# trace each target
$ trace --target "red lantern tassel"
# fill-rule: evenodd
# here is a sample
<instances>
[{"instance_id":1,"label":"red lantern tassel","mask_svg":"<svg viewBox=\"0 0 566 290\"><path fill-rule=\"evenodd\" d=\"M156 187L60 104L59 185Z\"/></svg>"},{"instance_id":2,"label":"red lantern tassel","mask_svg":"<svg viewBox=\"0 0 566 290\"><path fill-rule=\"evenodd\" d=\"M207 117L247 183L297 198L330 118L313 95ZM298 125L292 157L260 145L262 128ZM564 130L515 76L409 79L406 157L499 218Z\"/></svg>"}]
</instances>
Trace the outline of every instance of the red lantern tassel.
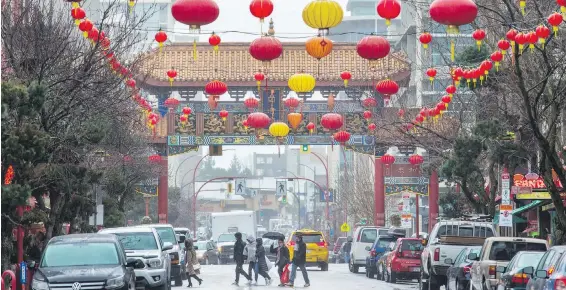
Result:
<instances>
[{"instance_id":1,"label":"red lantern tassel","mask_svg":"<svg viewBox=\"0 0 566 290\"><path fill-rule=\"evenodd\" d=\"M455 45L454 40L452 40L450 41L450 45L451 61L454 62L455 60Z\"/></svg>"},{"instance_id":2,"label":"red lantern tassel","mask_svg":"<svg viewBox=\"0 0 566 290\"><path fill-rule=\"evenodd\" d=\"M220 46L217 45L213 46L213 49L216 54L219 50L219 47Z\"/></svg>"},{"instance_id":3,"label":"red lantern tassel","mask_svg":"<svg viewBox=\"0 0 566 290\"><path fill-rule=\"evenodd\" d=\"M193 43L193 58L196 62L197 58L197 47L196 38Z\"/></svg>"}]
</instances>

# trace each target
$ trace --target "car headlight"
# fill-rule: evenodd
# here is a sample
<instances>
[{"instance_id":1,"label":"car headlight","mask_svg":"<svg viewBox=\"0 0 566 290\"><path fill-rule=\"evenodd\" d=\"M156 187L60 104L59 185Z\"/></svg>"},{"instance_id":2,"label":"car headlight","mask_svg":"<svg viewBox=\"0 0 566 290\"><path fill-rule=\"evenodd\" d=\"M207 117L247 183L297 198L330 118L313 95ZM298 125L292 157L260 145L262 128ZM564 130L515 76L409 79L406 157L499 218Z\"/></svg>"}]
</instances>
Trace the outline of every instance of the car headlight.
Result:
<instances>
[{"instance_id":1,"label":"car headlight","mask_svg":"<svg viewBox=\"0 0 566 290\"><path fill-rule=\"evenodd\" d=\"M37 290L49 290L49 287L47 282L46 281L36 280L38 279L33 279L32 282L32 289Z\"/></svg>"},{"instance_id":2,"label":"car headlight","mask_svg":"<svg viewBox=\"0 0 566 290\"><path fill-rule=\"evenodd\" d=\"M152 268L159 268L163 267L163 263L164 264L161 259L151 259L148 261L148 265Z\"/></svg>"},{"instance_id":3,"label":"car headlight","mask_svg":"<svg viewBox=\"0 0 566 290\"><path fill-rule=\"evenodd\" d=\"M218 246L218 252L221 253L222 251L222 247L220 246Z\"/></svg>"},{"instance_id":4,"label":"car headlight","mask_svg":"<svg viewBox=\"0 0 566 290\"><path fill-rule=\"evenodd\" d=\"M113 279L108 279L106 283L106 288L109 289L121 288L122 287L125 285L124 280L124 276L119 276L121 277L111 278Z\"/></svg>"}]
</instances>

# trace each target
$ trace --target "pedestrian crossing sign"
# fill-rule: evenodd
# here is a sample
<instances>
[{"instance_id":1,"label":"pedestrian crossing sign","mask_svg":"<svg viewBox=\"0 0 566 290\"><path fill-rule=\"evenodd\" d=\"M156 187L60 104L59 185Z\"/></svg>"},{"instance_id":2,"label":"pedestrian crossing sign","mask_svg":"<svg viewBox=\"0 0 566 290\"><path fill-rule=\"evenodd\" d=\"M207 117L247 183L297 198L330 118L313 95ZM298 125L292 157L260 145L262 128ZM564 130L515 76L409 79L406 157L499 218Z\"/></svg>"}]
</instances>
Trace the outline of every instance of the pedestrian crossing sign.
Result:
<instances>
[{"instance_id":1,"label":"pedestrian crossing sign","mask_svg":"<svg viewBox=\"0 0 566 290\"><path fill-rule=\"evenodd\" d=\"M343 223L340 228L341 232L348 232L350 231L350 227L347 223Z\"/></svg>"}]
</instances>

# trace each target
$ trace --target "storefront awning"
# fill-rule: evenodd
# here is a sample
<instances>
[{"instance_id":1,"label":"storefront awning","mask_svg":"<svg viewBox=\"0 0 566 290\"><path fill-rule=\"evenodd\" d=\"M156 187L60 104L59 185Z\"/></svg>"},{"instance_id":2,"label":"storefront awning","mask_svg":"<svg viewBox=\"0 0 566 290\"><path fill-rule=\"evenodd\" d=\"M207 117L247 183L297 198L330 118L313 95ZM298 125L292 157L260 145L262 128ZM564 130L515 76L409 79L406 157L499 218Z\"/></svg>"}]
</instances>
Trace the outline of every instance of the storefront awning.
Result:
<instances>
[{"instance_id":1,"label":"storefront awning","mask_svg":"<svg viewBox=\"0 0 566 290\"><path fill-rule=\"evenodd\" d=\"M532 202L521 207L515 209L510 213L513 215L517 215L527 211L543 204L544 203L548 203L547 201L541 200L536 200Z\"/></svg>"}]
</instances>

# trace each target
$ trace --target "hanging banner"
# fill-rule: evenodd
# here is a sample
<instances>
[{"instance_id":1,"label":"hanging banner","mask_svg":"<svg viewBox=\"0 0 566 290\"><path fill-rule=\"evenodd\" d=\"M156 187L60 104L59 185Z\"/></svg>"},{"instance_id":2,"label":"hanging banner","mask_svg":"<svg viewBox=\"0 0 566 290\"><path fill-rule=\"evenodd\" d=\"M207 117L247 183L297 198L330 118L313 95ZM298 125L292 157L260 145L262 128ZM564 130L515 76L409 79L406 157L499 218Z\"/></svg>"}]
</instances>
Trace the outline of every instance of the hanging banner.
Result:
<instances>
[{"instance_id":1,"label":"hanging banner","mask_svg":"<svg viewBox=\"0 0 566 290\"><path fill-rule=\"evenodd\" d=\"M512 205L508 205L502 204L500 207L499 226L502 227L511 227L513 226L512 215L513 206Z\"/></svg>"},{"instance_id":2,"label":"hanging banner","mask_svg":"<svg viewBox=\"0 0 566 290\"><path fill-rule=\"evenodd\" d=\"M407 192L404 192L402 195L402 199L403 203L402 210L403 213L410 213L410 202L411 194Z\"/></svg>"},{"instance_id":3,"label":"hanging banner","mask_svg":"<svg viewBox=\"0 0 566 290\"><path fill-rule=\"evenodd\" d=\"M401 217L401 227L404 228L412 228L412 215L410 214L402 214Z\"/></svg>"}]
</instances>

